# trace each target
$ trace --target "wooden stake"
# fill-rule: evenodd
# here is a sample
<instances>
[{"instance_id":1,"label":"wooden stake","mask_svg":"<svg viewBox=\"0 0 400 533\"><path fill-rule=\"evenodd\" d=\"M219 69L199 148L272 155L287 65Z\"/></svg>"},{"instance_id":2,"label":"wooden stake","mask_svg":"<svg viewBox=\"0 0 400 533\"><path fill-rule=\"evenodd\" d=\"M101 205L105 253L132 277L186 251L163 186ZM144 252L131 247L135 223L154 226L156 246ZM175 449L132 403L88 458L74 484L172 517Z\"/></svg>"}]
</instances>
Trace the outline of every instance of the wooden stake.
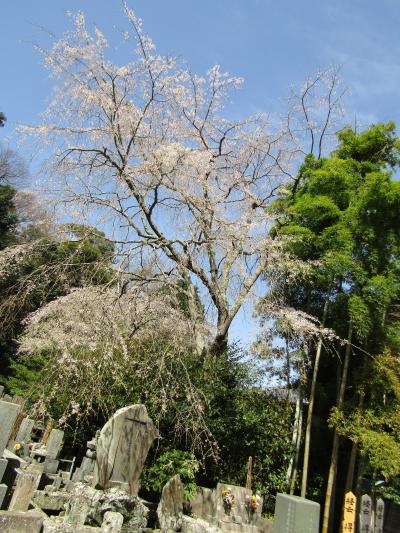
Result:
<instances>
[{"instance_id":1,"label":"wooden stake","mask_svg":"<svg viewBox=\"0 0 400 533\"><path fill-rule=\"evenodd\" d=\"M248 460L247 469L246 488L251 491L252 489L252 474L253 460L251 455Z\"/></svg>"}]
</instances>

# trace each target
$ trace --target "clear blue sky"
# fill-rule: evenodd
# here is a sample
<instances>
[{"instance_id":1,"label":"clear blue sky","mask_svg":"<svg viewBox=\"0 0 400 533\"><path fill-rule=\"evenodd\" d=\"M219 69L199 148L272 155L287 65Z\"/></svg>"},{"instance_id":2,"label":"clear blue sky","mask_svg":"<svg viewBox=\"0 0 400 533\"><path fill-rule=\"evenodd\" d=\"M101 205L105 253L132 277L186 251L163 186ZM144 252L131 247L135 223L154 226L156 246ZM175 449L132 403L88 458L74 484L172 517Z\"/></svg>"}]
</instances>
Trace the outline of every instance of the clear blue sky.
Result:
<instances>
[{"instance_id":1,"label":"clear blue sky","mask_svg":"<svg viewBox=\"0 0 400 533\"><path fill-rule=\"evenodd\" d=\"M131 0L130 5L144 21L145 31L152 36L160 52L180 56L188 62L194 71L203 72L214 63L219 63L226 70L245 79L244 87L238 92L236 100L237 112L245 115L260 111L277 111L279 98L286 95L291 83L299 85L306 76L315 72L318 68L336 64L342 64L342 76L352 92L345 100L350 122L356 115L358 124L366 125L379 121L394 120L400 124L399 92L400 82L400 0L234 0ZM59 36L72 24L65 12L82 10L86 15L87 21L96 24L102 29L112 46L117 46L120 38L117 30L125 27L120 0L2 0L1 6L0 57L1 67L0 108L8 117L7 127L0 131L0 139L6 140L16 123L35 123L51 95L51 83L40 63L40 56L32 49L35 42L46 46L50 41L47 31ZM237 321L236 328L241 337L245 339L242 315Z\"/></svg>"}]
</instances>

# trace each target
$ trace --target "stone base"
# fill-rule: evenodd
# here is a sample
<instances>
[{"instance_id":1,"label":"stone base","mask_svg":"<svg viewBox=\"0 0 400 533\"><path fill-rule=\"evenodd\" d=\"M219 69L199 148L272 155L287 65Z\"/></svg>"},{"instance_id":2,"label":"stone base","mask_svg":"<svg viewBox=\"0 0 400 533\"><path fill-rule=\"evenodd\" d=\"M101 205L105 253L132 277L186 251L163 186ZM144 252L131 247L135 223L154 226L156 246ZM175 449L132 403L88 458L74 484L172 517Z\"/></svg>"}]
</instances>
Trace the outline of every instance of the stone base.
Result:
<instances>
[{"instance_id":1,"label":"stone base","mask_svg":"<svg viewBox=\"0 0 400 533\"><path fill-rule=\"evenodd\" d=\"M43 516L39 513L33 511L29 512L0 511L0 531L3 533L40 533L43 523Z\"/></svg>"},{"instance_id":2,"label":"stone base","mask_svg":"<svg viewBox=\"0 0 400 533\"><path fill-rule=\"evenodd\" d=\"M245 524L239 524L231 522L229 522L219 521L218 525L221 530L227 532L232 533L236 532L251 533L259 533L259 530L257 526Z\"/></svg>"}]
</instances>

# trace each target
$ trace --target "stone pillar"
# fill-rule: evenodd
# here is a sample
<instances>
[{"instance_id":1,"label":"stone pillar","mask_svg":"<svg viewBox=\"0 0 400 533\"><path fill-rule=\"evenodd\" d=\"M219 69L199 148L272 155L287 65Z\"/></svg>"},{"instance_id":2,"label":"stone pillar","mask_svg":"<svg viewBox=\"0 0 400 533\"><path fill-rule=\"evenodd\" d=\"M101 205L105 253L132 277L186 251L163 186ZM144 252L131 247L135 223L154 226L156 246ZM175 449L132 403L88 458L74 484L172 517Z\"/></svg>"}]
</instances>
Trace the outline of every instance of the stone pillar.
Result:
<instances>
[{"instance_id":1,"label":"stone pillar","mask_svg":"<svg viewBox=\"0 0 400 533\"><path fill-rule=\"evenodd\" d=\"M20 411L20 405L0 400L0 456L2 455L6 447L8 442L16 420Z\"/></svg>"},{"instance_id":2,"label":"stone pillar","mask_svg":"<svg viewBox=\"0 0 400 533\"><path fill-rule=\"evenodd\" d=\"M24 418L22 421L15 439L18 442L22 442L27 443L29 442L31 437L31 433L33 429L34 423L35 423L33 419L28 418Z\"/></svg>"},{"instance_id":3,"label":"stone pillar","mask_svg":"<svg viewBox=\"0 0 400 533\"><path fill-rule=\"evenodd\" d=\"M15 489L9 506L9 511L27 511L32 498L33 494L37 487L39 483L41 475L40 473L32 472L20 471L17 476Z\"/></svg>"}]
</instances>

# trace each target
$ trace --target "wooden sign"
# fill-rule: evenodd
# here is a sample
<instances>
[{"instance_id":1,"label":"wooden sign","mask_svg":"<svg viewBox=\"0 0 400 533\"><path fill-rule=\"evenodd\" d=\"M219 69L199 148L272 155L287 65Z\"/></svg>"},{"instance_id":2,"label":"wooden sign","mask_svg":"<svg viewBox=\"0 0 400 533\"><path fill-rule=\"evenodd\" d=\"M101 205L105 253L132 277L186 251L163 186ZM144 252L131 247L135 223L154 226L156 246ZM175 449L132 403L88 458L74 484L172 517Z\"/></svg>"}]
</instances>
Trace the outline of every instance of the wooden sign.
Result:
<instances>
[{"instance_id":1,"label":"wooden sign","mask_svg":"<svg viewBox=\"0 0 400 533\"><path fill-rule=\"evenodd\" d=\"M375 522L375 526L374 533L383 533L384 510L384 501L380 498L379 498L376 503Z\"/></svg>"},{"instance_id":2,"label":"wooden sign","mask_svg":"<svg viewBox=\"0 0 400 533\"><path fill-rule=\"evenodd\" d=\"M344 511L343 516L344 516L342 524L342 533L355 533L356 510L357 497L350 491L345 495Z\"/></svg>"},{"instance_id":3,"label":"wooden sign","mask_svg":"<svg viewBox=\"0 0 400 533\"><path fill-rule=\"evenodd\" d=\"M372 533L371 521L372 515L372 502L371 497L366 494L364 494L361 499L360 514L360 533Z\"/></svg>"}]
</instances>

